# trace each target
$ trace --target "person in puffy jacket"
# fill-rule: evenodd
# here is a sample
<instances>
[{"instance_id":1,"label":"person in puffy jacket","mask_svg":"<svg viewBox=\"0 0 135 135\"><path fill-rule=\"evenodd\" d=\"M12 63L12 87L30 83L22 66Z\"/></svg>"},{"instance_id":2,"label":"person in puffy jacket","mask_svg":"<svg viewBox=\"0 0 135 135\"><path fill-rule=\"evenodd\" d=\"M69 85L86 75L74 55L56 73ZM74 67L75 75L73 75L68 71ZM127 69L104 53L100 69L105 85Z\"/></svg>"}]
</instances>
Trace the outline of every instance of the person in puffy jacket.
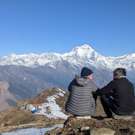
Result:
<instances>
[{"instance_id":1,"label":"person in puffy jacket","mask_svg":"<svg viewBox=\"0 0 135 135\"><path fill-rule=\"evenodd\" d=\"M92 92L97 90L97 86L95 84L93 80L93 71L90 69L86 67L83 67L81 71L81 75L80 77L76 76L71 82L69 85L68 89L69 91L69 95L65 108L66 111L71 114L75 116L93 116L95 113L95 99L93 97Z\"/></svg>"},{"instance_id":2,"label":"person in puffy jacket","mask_svg":"<svg viewBox=\"0 0 135 135\"><path fill-rule=\"evenodd\" d=\"M106 86L101 89L98 89L95 93L94 91L94 95L100 96L101 97L101 101L105 111L108 117L113 117L113 114L120 115L132 115L135 111L135 103L134 88L133 84L126 78L126 69L122 68L118 68L113 71L113 80L106 85Z\"/></svg>"}]
</instances>

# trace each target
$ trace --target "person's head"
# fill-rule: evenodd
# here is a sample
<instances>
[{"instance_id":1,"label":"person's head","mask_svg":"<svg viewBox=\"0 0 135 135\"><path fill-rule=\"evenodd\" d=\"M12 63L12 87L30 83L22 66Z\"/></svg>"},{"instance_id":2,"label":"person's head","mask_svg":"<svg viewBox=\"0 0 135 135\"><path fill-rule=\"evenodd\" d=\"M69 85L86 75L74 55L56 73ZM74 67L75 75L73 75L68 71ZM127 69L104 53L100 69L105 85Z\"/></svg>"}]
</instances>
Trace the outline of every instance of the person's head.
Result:
<instances>
[{"instance_id":1,"label":"person's head","mask_svg":"<svg viewBox=\"0 0 135 135\"><path fill-rule=\"evenodd\" d=\"M90 69L86 67L83 67L81 71L81 77L84 78L91 80L93 79L93 74L92 76L93 72L91 69Z\"/></svg>"},{"instance_id":2,"label":"person's head","mask_svg":"<svg viewBox=\"0 0 135 135\"><path fill-rule=\"evenodd\" d=\"M126 77L127 73L126 74L126 69L124 68L118 68L114 70L113 73L113 78L115 79L119 79L125 77Z\"/></svg>"}]
</instances>

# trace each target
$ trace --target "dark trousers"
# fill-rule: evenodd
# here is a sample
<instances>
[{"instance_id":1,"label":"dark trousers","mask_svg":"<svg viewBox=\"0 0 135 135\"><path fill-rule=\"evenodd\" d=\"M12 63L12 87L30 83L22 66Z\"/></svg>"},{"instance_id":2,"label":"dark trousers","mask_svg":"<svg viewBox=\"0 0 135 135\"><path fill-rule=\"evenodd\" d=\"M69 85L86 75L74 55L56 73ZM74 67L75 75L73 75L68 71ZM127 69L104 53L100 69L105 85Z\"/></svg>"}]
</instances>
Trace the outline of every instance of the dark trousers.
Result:
<instances>
[{"instance_id":1,"label":"dark trousers","mask_svg":"<svg viewBox=\"0 0 135 135\"><path fill-rule=\"evenodd\" d=\"M117 106L112 96L108 95L104 95L102 96L101 97L101 102L105 112L108 118L109 116L109 118L113 117L113 113L117 114L116 109L117 111Z\"/></svg>"}]
</instances>

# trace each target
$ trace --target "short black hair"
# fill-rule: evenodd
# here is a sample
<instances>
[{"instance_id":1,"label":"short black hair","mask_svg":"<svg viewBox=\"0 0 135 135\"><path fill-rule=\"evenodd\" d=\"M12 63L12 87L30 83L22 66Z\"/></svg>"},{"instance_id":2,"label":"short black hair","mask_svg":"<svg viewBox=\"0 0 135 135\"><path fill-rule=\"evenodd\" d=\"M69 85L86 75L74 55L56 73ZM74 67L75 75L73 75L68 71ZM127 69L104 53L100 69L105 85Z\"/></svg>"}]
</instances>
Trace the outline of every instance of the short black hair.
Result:
<instances>
[{"instance_id":1,"label":"short black hair","mask_svg":"<svg viewBox=\"0 0 135 135\"><path fill-rule=\"evenodd\" d=\"M113 76L116 78L120 78L122 76L126 76L127 74L126 69L124 68L118 68L113 71Z\"/></svg>"}]
</instances>

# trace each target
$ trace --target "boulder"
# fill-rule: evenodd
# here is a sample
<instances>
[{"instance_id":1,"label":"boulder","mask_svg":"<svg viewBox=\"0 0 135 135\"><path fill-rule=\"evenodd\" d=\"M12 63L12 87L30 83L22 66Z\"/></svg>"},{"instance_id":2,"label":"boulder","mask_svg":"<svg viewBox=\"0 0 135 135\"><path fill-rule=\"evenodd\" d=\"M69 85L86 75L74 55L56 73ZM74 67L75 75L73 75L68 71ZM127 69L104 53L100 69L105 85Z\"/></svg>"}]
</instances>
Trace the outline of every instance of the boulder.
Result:
<instances>
[{"instance_id":1,"label":"boulder","mask_svg":"<svg viewBox=\"0 0 135 135\"><path fill-rule=\"evenodd\" d=\"M66 122L65 120L64 126L63 128L56 131L54 130L47 134L53 135L53 133L55 133L54 135L134 135L135 133L135 119L130 120L120 119L114 119L106 118L100 119L96 118L88 119L78 119L74 117L70 117Z\"/></svg>"},{"instance_id":2,"label":"boulder","mask_svg":"<svg viewBox=\"0 0 135 135\"><path fill-rule=\"evenodd\" d=\"M107 128L96 128L92 130L91 129L90 135L115 135L115 131L111 129Z\"/></svg>"}]
</instances>

